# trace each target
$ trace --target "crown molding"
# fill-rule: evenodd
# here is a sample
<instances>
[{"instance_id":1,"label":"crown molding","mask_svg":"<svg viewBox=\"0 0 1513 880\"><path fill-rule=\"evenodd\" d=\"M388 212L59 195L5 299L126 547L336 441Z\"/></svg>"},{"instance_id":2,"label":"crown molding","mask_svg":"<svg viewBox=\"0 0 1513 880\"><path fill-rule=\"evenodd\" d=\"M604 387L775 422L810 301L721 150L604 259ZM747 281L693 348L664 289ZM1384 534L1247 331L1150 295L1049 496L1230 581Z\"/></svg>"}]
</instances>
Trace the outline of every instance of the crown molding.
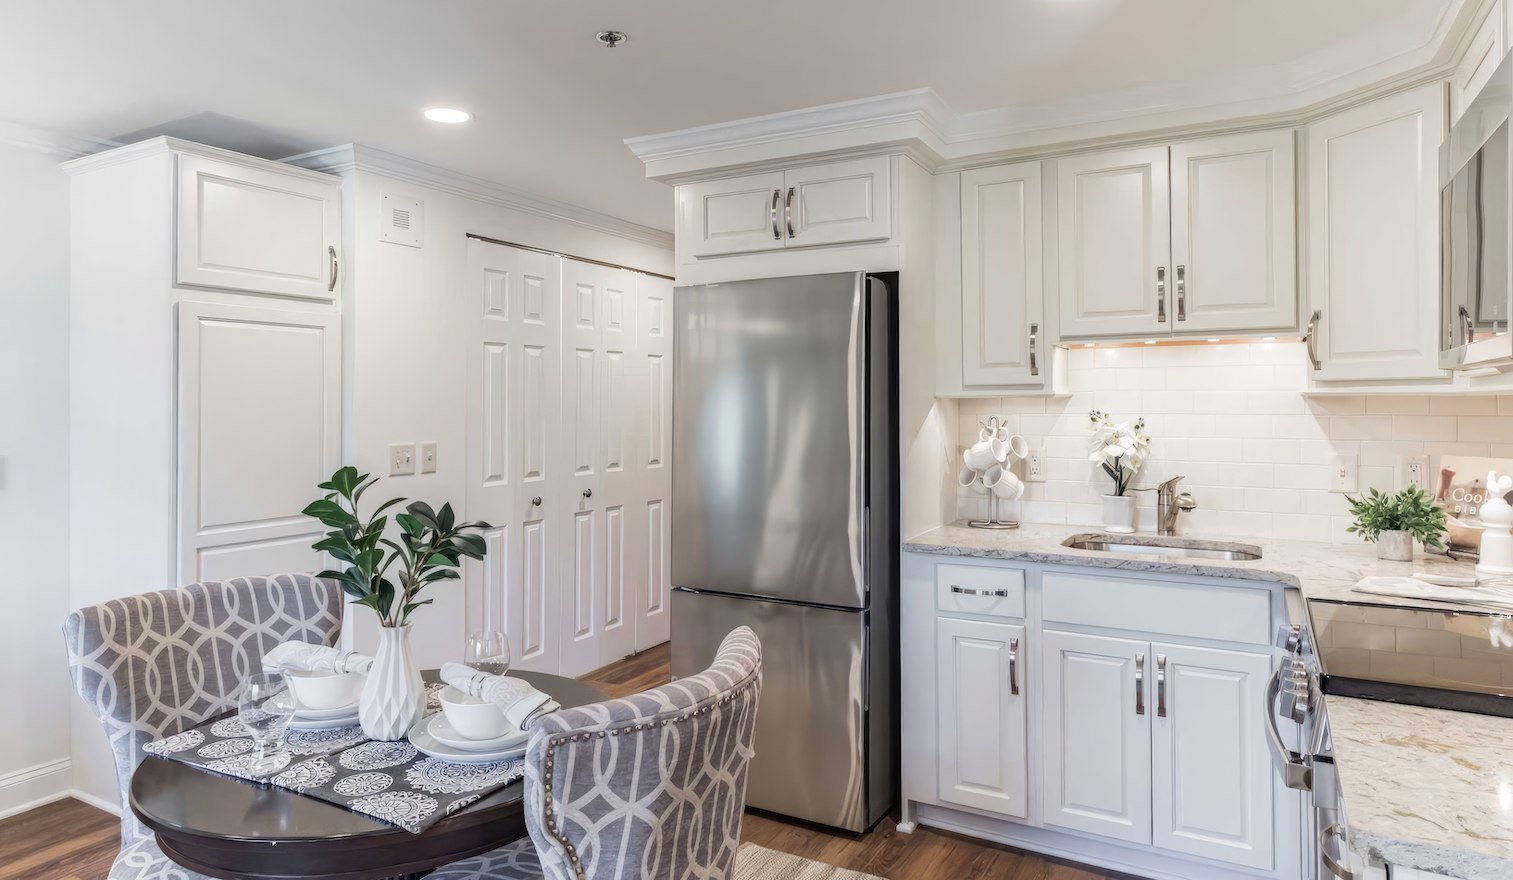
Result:
<instances>
[{"instance_id":1,"label":"crown molding","mask_svg":"<svg viewBox=\"0 0 1513 880\"><path fill-rule=\"evenodd\" d=\"M11 121L0 120L0 144L69 160L74 159L119 146L116 142L93 138L68 135Z\"/></svg>"},{"instance_id":2,"label":"crown molding","mask_svg":"<svg viewBox=\"0 0 1513 880\"><path fill-rule=\"evenodd\" d=\"M466 198L669 250L673 248L672 232L642 225L578 206L518 190L492 181L456 172L374 148L356 144L348 144L289 157L282 161L296 166L326 173L344 174L356 171L371 173Z\"/></svg>"},{"instance_id":3,"label":"crown molding","mask_svg":"<svg viewBox=\"0 0 1513 880\"><path fill-rule=\"evenodd\" d=\"M67 173L74 175L127 163L146 157L157 155L180 154L200 156L218 161L294 175L329 183L332 175L303 167L257 157L168 136L160 136L122 146L118 146L68 161L62 166Z\"/></svg>"},{"instance_id":4,"label":"crown molding","mask_svg":"<svg viewBox=\"0 0 1513 880\"><path fill-rule=\"evenodd\" d=\"M1277 65L1261 74L1254 71L1175 84L1142 88L1039 107L1017 107L958 113L929 87L625 140L627 147L645 163L647 178L679 183L783 167L796 159L823 160L904 152L930 171L942 172L1034 155L1161 139L1189 132L1215 133L1302 124L1328 112L1450 76L1454 59L1496 0L1453 0L1434 16L1389 22L1365 32L1337 52ZM1382 57L1380 45L1401 45L1427 30L1427 39L1392 56ZM1273 84L1271 93L1257 94L1256 81Z\"/></svg>"}]
</instances>

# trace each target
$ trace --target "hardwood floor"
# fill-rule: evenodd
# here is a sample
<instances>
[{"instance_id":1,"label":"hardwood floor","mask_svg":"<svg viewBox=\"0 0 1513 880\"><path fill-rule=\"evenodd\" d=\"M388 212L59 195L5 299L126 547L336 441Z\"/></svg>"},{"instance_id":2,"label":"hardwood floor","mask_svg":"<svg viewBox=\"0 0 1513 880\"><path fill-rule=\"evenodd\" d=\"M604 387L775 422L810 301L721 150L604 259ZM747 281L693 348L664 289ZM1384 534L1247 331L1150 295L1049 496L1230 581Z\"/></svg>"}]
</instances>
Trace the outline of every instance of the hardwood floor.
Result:
<instances>
[{"instance_id":1,"label":"hardwood floor","mask_svg":"<svg viewBox=\"0 0 1513 880\"><path fill-rule=\"evenodd\" d=\"M1059 863L1016 850L921 827L912 835L897 834L893 815L885 818L866 834L850 834L794 822L759 812L749 812L743 824L743 839L772 849L895 880L1114 880L1109 875ZM67 799L0 821L0 880L104 880L119 845L119 821L112 815L76 800ZM623 696L665 683L669 676L669 650L665 644L584 676L611 696Z\"/></svg>"}]
</instances>

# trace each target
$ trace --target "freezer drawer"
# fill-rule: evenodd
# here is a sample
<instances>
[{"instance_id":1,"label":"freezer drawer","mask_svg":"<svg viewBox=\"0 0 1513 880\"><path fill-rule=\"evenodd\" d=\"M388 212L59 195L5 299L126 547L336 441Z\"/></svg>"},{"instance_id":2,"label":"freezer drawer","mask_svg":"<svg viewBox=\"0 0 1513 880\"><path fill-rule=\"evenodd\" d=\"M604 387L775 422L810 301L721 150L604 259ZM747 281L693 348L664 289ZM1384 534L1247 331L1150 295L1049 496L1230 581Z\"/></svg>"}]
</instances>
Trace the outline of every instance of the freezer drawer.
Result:
<instances>
[{"instance_id":1,"label":"freezer drawer","mask_svg":"<svg viewBox=\"0 0 1513 880\"><path fill-rule=\"evenodd\" d=\"M865 830L874 818L868 795L866 752L866 613L861 611L828 609L680 590L672 591L672 673L676 678L696 674L709 665L723 636L739 625L751 626L761 640L763 653L763 688L756 727L755 756L748 780L748 806L855 831Z\"/></svg>"}]
</instances>

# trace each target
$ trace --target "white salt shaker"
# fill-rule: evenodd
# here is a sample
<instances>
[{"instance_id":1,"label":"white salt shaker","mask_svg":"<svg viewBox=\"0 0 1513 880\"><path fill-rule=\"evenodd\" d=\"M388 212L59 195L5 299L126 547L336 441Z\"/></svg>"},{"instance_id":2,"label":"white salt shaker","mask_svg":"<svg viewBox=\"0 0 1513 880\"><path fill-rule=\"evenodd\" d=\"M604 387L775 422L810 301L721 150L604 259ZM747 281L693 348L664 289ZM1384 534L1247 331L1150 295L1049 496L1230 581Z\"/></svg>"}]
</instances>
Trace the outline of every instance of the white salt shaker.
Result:
<instances>
[{"instance_id":1,"label":"white salt shaker","mask_svg":"<svg viewBox=\"0 0 1513 880\"><path fill-rule=\"evenodd\" d=\"M1489 471L1487 479L1487 497L1479 512L1483 524L1485 528L1481 541L1479 562L1475 570L1479 576L1501 576L1513 574L1513 521L1513 507L1508 504L1504 497L1513 487L1513 476L1505 475L1500 476L1494 471Z\"/></svg>"}]
</instances>

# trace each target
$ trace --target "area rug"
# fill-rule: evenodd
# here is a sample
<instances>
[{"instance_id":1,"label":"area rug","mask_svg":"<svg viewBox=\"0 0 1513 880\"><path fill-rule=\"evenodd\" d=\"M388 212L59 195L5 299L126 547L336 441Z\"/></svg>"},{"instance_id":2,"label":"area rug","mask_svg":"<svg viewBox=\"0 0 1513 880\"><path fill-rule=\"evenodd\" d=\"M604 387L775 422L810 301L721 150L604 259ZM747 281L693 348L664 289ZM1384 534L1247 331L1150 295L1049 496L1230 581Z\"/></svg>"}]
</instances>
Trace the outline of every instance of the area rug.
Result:
<instances>
[{"instance_id":1,"label":"area rug","mask_svg":"<svg viewBox=\"0 0 1513 880\"><path fill-rule=\"evenodd\" d=\"M737 880L884 880L877 876L839 868L819 862L768 849L751 843L743 843L738 849L735 876Z\"/></svg>"}]
</instances>

